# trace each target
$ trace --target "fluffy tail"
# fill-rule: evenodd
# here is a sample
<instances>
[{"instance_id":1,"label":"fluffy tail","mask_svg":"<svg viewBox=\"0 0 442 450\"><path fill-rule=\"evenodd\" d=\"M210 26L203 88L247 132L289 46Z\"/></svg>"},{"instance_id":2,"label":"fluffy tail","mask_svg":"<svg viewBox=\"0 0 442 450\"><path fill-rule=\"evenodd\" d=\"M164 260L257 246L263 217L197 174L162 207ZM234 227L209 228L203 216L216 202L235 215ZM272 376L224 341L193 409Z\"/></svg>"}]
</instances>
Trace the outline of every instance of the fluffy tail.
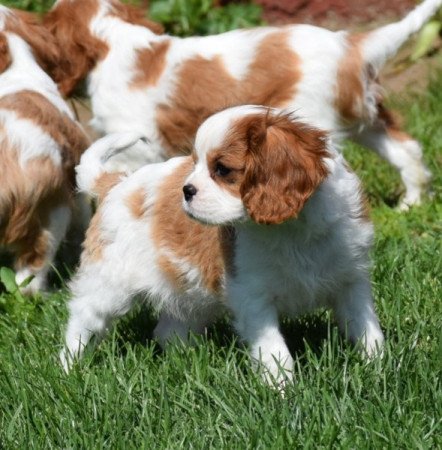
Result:
<instances>
[{"instance_id":1,"label":"fluffy tail","mask_svg":"<svg viewBox=\"0 0 442 450\"><path fill-rule=\"evenodd\" d=\"M92 196L100 198L124 175L128 175L144 165L152 162L153 159L151 150L147 139L143 134L132 132L116 133L108 135L98 140L90 146L82 156L79 164L76 168L76 179L79 190Z\"/></svg>"},{"instance_id":2,"label":"fluffy tail","mask_svg":"<svg viewBox=\"0 0 442 450\"><path fill-rule=\"evenodd\" d=\"M363 54L365 62L370 65L378 72L386 62L386 61L395 55L399 49L413 33L417 32L438 10L442 5L442 0L425 0L420 4L405 17L401 21L384 26L370 33L364 43Z\"/></svg>"}]
</instances>

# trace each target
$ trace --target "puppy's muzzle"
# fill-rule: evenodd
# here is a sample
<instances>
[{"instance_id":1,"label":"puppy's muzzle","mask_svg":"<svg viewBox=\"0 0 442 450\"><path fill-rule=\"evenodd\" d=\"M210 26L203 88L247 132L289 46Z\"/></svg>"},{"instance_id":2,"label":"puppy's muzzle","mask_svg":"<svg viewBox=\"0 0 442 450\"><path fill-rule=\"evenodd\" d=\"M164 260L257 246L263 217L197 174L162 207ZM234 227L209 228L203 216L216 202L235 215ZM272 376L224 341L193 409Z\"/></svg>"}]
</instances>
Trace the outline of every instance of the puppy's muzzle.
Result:
<instances>
[{"instance_id":1,"label":"puppy's muzzle","mask_svg":"<svg viewBox=\"0 0 442 450\"><path fill-rule=\"evenodd\" d=\"M197 193L197 189L194 185L190 184L186 184L183 188L184 197L187 202L190 202L196 194Z\"/></svg>"}]
</instances>

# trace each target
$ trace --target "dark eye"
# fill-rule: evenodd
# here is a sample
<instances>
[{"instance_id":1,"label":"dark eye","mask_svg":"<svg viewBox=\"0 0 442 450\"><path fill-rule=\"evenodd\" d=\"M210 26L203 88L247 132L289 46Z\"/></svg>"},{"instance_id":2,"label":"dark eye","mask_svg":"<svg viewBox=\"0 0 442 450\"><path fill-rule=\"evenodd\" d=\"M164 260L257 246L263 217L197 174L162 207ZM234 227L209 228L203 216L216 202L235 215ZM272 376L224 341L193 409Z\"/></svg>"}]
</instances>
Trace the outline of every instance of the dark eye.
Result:
<instances>
[{"instance_id":1,"label":"dark eye","mask_svg":"<svg viewBox=\"0 0 442 450\"><path fill-rule=\"evenodd\" d=\"M218 162L215 166L215 175L222 177L224 177L228 175L231 171L232 170L228 168L222 164Z\"/></svg>"}]
</instances>

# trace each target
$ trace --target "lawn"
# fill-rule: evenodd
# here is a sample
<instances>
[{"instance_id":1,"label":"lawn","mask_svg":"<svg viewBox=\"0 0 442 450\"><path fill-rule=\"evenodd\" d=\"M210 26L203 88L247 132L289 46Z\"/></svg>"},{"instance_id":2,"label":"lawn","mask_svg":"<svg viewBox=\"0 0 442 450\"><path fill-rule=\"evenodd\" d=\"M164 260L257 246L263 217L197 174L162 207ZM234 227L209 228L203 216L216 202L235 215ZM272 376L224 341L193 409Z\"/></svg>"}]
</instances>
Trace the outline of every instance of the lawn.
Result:
<instances>
[{"instance_id":1,"label":"lawn","mask_svg":"<svg viewBox=\"0 0 442 450\"><path fill-rule=\"evenodd\" d=\"M192 349L174 345L164 354L150 337L156 320L150 311L142 307L120 322L103 343L66 376L58 362L67 315L68 294L61 279L61 288L54 293L26 299L0 292L0 449L109 448L139 449L216 448L241 449L324 448L441 448L442 444L442 251L442 74L437 74L427 92L390 99L390 103L402 113L408 130L424 144L426 161L433 172L433 197L406 214L393 210L401 192L399 177L394 170L373 155L349 145L344 151L351 165L361 177L372 207L371 215L376 227L376 240L373 252L373 284L377 310L386 336L386 347L383 359L367 363L341 339L329 315L324 313L294 321L283 321L282 328L296 360L295 382L287 386L284 396L264 385L251 368L247 353L237 340L227 318L216 325Z\"/></svg>"}]
</instances>

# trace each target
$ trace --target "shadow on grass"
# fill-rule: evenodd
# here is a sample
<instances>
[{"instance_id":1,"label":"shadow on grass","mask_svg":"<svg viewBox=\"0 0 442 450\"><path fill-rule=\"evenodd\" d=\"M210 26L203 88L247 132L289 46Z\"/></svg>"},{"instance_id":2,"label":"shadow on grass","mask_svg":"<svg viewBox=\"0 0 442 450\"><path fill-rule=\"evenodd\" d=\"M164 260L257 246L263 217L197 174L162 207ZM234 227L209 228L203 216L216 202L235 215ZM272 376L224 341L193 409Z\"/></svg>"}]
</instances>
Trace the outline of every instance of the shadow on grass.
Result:
<instances>
[{"instance_id":1,"label":"shadow on grass","mask_svg":"<svg viewBox=\"0 0 442 450\"><path fill-rule=\"evenodd\" d=\"M307 346L314 354L319 354L323 351L324 343L330 336L335 325L331 322L328 313L323 312L318 314L306 316L295 320L287 319L281 321L281 331L284 336L291 353L295 357L302 357L306 351ZM145 305L141 305L135 308L134 312L116 322L116 330L115 339L116 351L123 356L127 353L129 347L139 344L143 346L154 344L154 356L158 357L163 353L161 347L153 340L153 332L157 322L157 318L149 307ZM244 348L235 331L229 318L225 316L217 321L208 328L201 344L207 339L213 342L216 348L225 349L234 346L238 348Z\"/></svg>"}]
</instances>

